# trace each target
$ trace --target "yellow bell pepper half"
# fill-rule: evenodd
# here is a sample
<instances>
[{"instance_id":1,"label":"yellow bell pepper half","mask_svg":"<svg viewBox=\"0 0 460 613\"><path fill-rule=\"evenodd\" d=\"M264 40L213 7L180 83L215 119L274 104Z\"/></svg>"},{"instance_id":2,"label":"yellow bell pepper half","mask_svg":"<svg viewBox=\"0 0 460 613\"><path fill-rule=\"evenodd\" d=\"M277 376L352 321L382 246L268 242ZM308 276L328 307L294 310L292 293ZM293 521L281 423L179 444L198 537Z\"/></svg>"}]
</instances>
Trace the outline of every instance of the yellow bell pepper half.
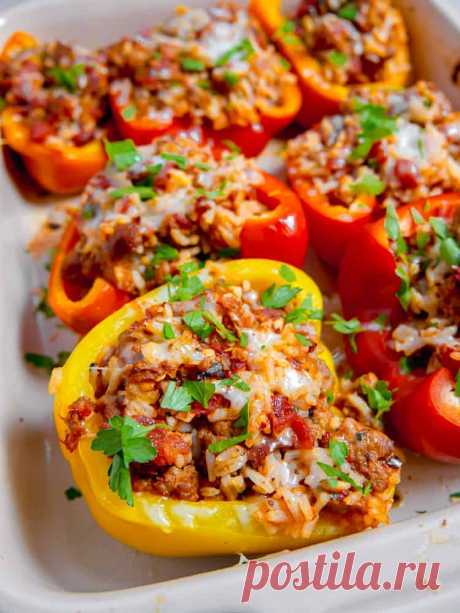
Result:
<instances>
[{"instance_id":1,"label":"yellow bell pepper half","mask_svg":"<svg viewBox=\"0 0 460 613\"><path fill-rule=\"evenodd\" d=\"M91 450L91 444L100 427L100 416L92 416L87 422L87 432L80 439L76 450L71 453L62 443L67 431L65 419L69 406L80 397L94 398L94 392L89 380L89 366L98 359L105 348L116 343L120 334L136 321L145 317L144 310L150 305L165 301L167 297L167 287L163 286L127 304L96 326L80 341L63 368L54 378L56 382L55 407L55 422L63 454L70 464L75 482L81 490L96 520L103 529L116 539L141 551L158 555L181 556L210 555L236 553L264 553L293 548L327 540L362 529L345 516L338 516L328 512L322 513L311 536L307 538L295 538L280 534L268 534L262 524L253 519L252 513L254 502L244 501L191 502L178 500L142 492L134 494L134 506L130 507L109 488L107 473L110 460L99 452ZM210 270L205 269L199 273L205 285L212 285L212 277L216 275L230 284L239 284L247 279L257 291L262 291L274 283L280 284L280 262L252 259L212 265ZM311 294L314 308L322 309L322 299L318 286L303 272L295 268L296 286L303 288L296 298L298 304ZM321 355L333 373L331 353L324 349ZM315 320L314 324L320 333L321 322Z\"/></svg>"}]
</instances>

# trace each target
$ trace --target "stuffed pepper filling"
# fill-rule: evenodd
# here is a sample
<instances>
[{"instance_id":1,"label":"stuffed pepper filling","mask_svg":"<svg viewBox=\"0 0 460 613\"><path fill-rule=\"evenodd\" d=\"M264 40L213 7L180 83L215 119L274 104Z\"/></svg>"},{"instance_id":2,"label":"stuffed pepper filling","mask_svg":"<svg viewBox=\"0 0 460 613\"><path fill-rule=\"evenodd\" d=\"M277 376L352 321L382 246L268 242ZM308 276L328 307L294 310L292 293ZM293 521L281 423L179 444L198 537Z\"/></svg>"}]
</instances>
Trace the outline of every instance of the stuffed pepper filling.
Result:
<instances>
[{"instance_id":1,"label":"stuffed pepper filling","mask_svg":"<svg viewBox=\"0 0 460 613\"><path fill-rule=\"evenodd\" d=\"M170 20L134 38L124 39L106 50L112 78L111 91L126 121L147 119L162 124L169 124L174 118L191 117L195 123L200 123L206 118L216 130L233 125L260 125L262 109L283 106L285 86L295 82L295 78L289 71L289 66L268 42L258 24L241 8L231 2L224 2L208 9L190 9L180 6Z\"/></svg>"},{"instance_id":2,"label":"stuffed pepper filling","mask_svg":"<svg viewBox=\"0 0 460 613\"><path fill-rule=\"evenodd\" d=\"M417 228L416 232L405 240L405 248L394 246L397 267L396 271L401 280L401 285L397 295L405 314L403 320L390 330L390 347L401 355L401 367L404 372L421 369L429 373L433 372L442 366L449 368L455 377L460 367L460 337L459 333L460 315L460 219L458 215L450 222L441 217L430 217L427 221L413 209L413 213ZM460 409L460 396L452 394L452 399Z\"/></svg>"},{"instance_id":3,"label":"stuffed pepper filling","mask_svg":"<svg viewBox=\"0 0 460 613\"><path fill-rule=\"evenodd\" d=\"M93 139L102 137L102 125L107 115L108 71L102 55L76 46L71 46L58 41L54 41L18 51L0 61L0 92L7 106L13 106L17 112L17 120L24 123L29 129L31 142L58 145L83 146Z\"/></svg>"},{"instance_id":4,"label":"stuffed pepper filling","mask_svg":"<svg viewBox=\"0 0 460 613\"><path fill-rule=\"evenodd\" d=\"M120 335L116 344L107 348L89 371L95 399L79 398L70 408L67 419L69 429L65 443L72 452L85 430L85 420L97 414L103 423L91 448L111 455L104 442L110 431L127 426L143 434L151 455L129 465L128 489L119 487L121 481L113 476L110 486L132 505L132 490L189 501L249 501L255 517L271 532L284 532L298 536L309 536L323 507L360 520L362 526L373 526L386 521L400 467L392 441L382 433L343 415L330 404L334 379L322 358L316 326L307 319L311 304L296 304L296 284L273 285L260 294L246 280L240 285L228 285L216 276L212 288L205 288L197 276L178 275L167 286L168 300L145 309L143 317Z\"/></svg>"},{"instance_id":5,"label":"stuffed pepper filling","mask_svg":"<svg viewBox=\"0 0 460 613\"><path fill-rule=\"evenodd\" d=\"M442 93L426 82L418 82L415 86L400 92L374 94L370 103L356 98L352 103L352 113L324 118L318 125L289 142L287 156L290 178L295 182L306 182L311 186L312 194L323 194L332 205L344 206L349 212L367 212L370 208L369 200L377 199L384 207L390 203L398 204L429 196L460 189L460 120L457 114L451 112L450 104Z\"/></svg>"},{"instance_id":6,"label":"stuffed pepper filling","mask_svg":"<svg viewBox=\"0 0 460 613\"><path fill-rule=\"evenodd\" d=\"M241 229L248 218L260 215L268 210L258 197L257 189L263 184L263 175L251 161L236 153L223 154L220 160L216 160L210 146L200 143L197 132L175 137L165 136L148 147L137 148L128 140L105 145L111 161L105 171L92 179L83 195L79 213L75 220L79 240L67 256L63 272L63 279L85 291L97 277L102 277L116 287L133 295L139 295L161 284L172 274L176 274L182 265L211 257L234 257L239 254Z\"/></svg>"},{"instance_id":7,"label":"stuffed pepper filling","mask_svg":"<svg viewBox=\"0 0 460 613\"><path fill-rule=\"evenodd\" d=\"M306 47L310 55L316 59L324 79L335 84L346 85L353 85L384 81L386 77L385 69L389 61L394 58L401 44L405 44L405 40L401 40L399 21L388 0L359 0L353 3L346 0L302 0L294 20L285 23L280 34L286 44L296 44L299 39Z\"/></svg>"}]
</instances>

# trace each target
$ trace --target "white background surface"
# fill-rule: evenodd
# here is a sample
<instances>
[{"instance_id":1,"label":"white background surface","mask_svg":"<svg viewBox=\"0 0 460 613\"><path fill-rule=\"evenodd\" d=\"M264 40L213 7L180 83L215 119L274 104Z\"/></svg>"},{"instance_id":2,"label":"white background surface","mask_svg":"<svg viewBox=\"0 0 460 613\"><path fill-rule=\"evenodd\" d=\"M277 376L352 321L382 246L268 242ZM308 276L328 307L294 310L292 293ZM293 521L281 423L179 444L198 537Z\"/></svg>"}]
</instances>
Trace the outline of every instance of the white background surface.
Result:
<instances>
[{"instance_id":1,"label":"white background surface","mask_svg":"<svg viewBox=\"0 0 460 613\"><path fill-rule=\"evenodd\" d=\"M242 567L167 583L162 582L236 564L236 559L175 560L155 558L139 554L111 540L95 524L81 499L69 504L62 493L71 483L71 476L57 446L44 379L24 366L23 351L47 351L51 329L37 326L32 310L30 288L38 285L37 271L23 249L44 212L42 204L24 202L5 170L0 167L0 284L3 298L0 302L0 383L2 387L0 423L0 612L133 611L243 611L239 603L243 580ZM440 561L442 587L437 593L416 593L409 587L403 592L276 592L269 590L257 593L244 610L261 612L271 610L350 612L363 608L368 611L432 611L440 607L446 612L460 610L459 575L460 508L449 504L448 493L460 488L459 469L409 458L402 487L403 503L394 513L394 526L282 556L295 566L299 560L312 559L321 551L356 551L359 559L382 562L391 575L395 561ZM11 13L5 22L0 15L0 41L13 29L23 28L46 38L58 37L91 45L107 42L152 22L158 10L165 14L173 4L167 0L42 0L40 8L22 6L17 16ZM449 84L452 67L460 57L460 38L457 26L432 9L430 0L405 0L404 4L411 28L418 73L434 79L458 100L459 92ZM458 12L459 0L441 0L438 4ZM16 2L0 0L0 10ZM327 290L327 277L319 273Z\"/></svg>"}]
</instances>

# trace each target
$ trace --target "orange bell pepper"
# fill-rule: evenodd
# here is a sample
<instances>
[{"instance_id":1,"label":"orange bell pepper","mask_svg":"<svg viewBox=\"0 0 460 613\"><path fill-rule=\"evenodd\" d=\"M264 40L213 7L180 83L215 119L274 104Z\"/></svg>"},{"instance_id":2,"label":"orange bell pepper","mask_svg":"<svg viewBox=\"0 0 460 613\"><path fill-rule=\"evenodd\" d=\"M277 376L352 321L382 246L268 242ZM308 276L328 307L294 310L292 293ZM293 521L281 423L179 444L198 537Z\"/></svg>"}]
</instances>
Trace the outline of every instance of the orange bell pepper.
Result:
<instances>
[{"instance_id":1,"label":"orange bell pepper","mask_svg":"<svg viewBox=\"0 0 460 613\"><path fill-rule=\"evenodd\" d=\"M22 116L20 107L7 107L3 112L1 118L3 137L6 144L21 155L28 171L38 184L48 191L57 194L72 194L81 191L91 177L104 167L106 158L102 143L96 140L91 141L85 145L79 147L66 144L49 144L33 142L30 135L30 131ZM29 34L22 32L16 32L7 41L2 52L2 59L9 60L22 51L38 46L37 40Z\"/></svg>"},{"instance_id":2,"label":"orange bell pepper","mask_svg":"<svg viewBox=\"0 0 460 613\"><path fill-rule=\"evenodd\" d=\"M65 324L78 333L84 334L101 321L131 299L130 295L116 288L108 282L101 278L96 278L90 289L82 298L78 297L82 293L81 288L67 282L63 277L63 267L66 256L70 253L78 240L79 234L75 222L71 221L64 234L53 263L49 279L48 302L54 312Z\"/></svg>"},{"instance_id":3,"label":"orange bell pepper","mask_svg":"<svg viewBox=\"0 0 460 613\"><path fill-rule=\"evenodd\" d=\"M282 33L282 27L286 20L281 11L281 0L250 0L249 7L250 12L257 18L266 32L274 41L283 55L287 58L298 76L303 98L303 103L297 119L305 126L309 126L319 121L323 116L336 114L340 112L344 103L351 99L353 87L338 85L325 80L321 73L321 68L318 62L308 51L300 39L296 41L286 40ZM357 89L361 92L367 92L396 89L405 85L408 79L410 71L409 51L406 30L402 17L398 10L390 6L386 9L393 14L393 21L397 30L396 52L393 58L387 61L384 70L385 76L383 81L361 85Z\"/></svg>"}]
</instances>

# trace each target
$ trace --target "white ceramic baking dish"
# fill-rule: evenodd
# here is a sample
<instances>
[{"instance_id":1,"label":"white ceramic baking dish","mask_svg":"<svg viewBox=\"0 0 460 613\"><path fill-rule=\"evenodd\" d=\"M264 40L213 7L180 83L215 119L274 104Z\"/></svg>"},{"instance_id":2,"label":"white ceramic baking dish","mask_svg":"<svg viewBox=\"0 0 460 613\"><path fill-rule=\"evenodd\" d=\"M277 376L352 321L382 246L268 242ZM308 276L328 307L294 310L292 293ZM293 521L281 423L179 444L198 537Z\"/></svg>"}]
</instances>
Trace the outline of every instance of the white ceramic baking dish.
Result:
<instances>
[{"instance_id":1,"label":"white ceramic baking dish","mask_svg":"<svg viewBox=\"0 0 460 613\"><path fill-rule=\"evenodd\" d=\"M64 332L42 327L33 314L31 289L40 283L37 270L24 248L46 212L46 203L20 191L2 163L0 170L0 286L2 290L0 305L0 383L2 391L0 421L0 612L68 612L239 611L245 566L237 566L238 558L162 559L143 555L114 542L94 523L82 499L69 503L63 494L72 478L59 451L52 421L52 405L47 393L45 380L23 363L24 351L50 352L50 345L64 347L72 341ZM460 507L449 502L449 493L460 488L460 469L409 457L401 486L402 502L393 513L393 526L318 546L269 558L287 560L295 566L299 560L314 560L319 552L356 552L357 559L381 562L390 574L398 561L440 561L441 589L435 592L417 592L409 584L401 591L282 591L264 590L255 593L245 609L258 612L283 609L291 611L353 611L366 607L367 611L433 611L436 606L448 611L458 611L460 559L457 552L460 539ZM119 36L142 28L168 13L172 3L166 0L39 0L18 4L3 11L4 3L0 0L0 45L15 29L29 30L43 39L58 38L91 46L110 42ZM460 8L458 0L400 0L410 29L417 75L436 81L459 106L460 91L450 78L460 57ZM311 258L308 266L327 293L331 288L330 279ZM263 163L273 168L273 156L265 155ZM192 0L187 4L204 5L206 1Z\"/></svg>"}]
</instances>

